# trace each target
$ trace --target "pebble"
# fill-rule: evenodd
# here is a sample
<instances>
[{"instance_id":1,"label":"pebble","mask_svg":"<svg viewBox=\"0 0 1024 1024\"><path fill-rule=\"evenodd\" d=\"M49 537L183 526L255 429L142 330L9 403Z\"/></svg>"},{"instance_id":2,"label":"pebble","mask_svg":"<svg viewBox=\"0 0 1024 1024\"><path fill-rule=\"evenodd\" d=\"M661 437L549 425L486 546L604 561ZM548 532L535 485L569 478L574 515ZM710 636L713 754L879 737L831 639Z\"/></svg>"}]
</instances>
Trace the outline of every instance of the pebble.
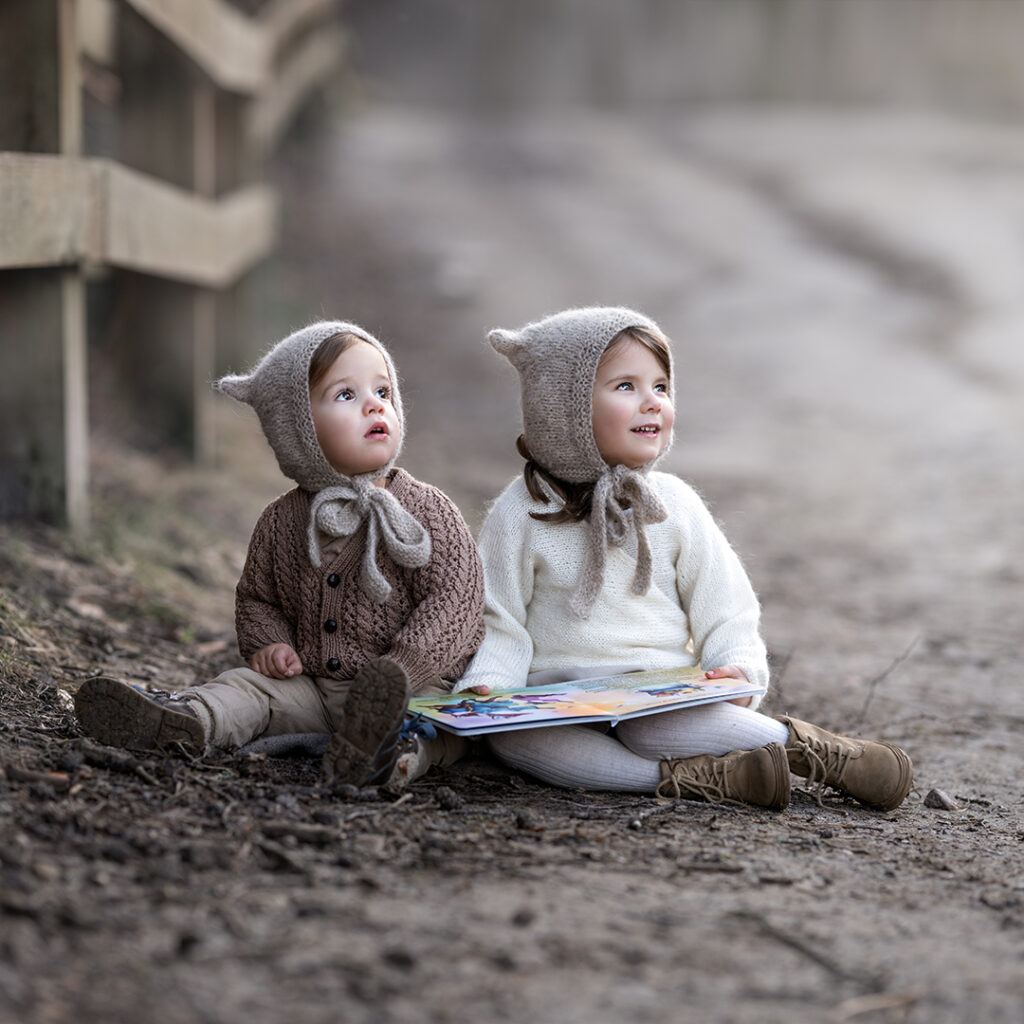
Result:
<instances>
[{"instance_id":1,"label":"pebble","mask_svg":"<svg viewBox=\"0 0 1024 1024\"><path fill-rule=\"evenodd\" d=\"M511 923L517 927L527 927L534 922L536 915L534 911L525 907L517 909L511 919Z\"/></svg>"},{"instance_id":2,"label":"pebble","mask_svg":"<svg viewBox=\"0 0 1024 1024\"><path fill-rule=\"evenodd\" d=\"M462 796L449 787L445 786L440 786L435 793L435 798L439 807L443 810L455 810L461 808L464 803Z\"/></svg>"},{"instance_id":3,"label":"pebble","mask_svg":"<svg viewBox=\"0 0 1024 1024\"><path fill-rule=\"evenodd\" d=\"M541 830L542 828L538 815L531 809L520 809L516 815L516 824L519 829L524 830Z\"/></svg>"},{"instance_id":4,"label":"pebble","mask_svg":"<svg viewBox=\"0 0 1024 1024\"><path fill-rule=\"evenodd\" d=\"M960 806L944 791L937 788L932 788L926 795L923 802L926 807L937 809L953 811L959 810Z\"/></svg>"},{"instance_id":5,"label":"pebble","mask_svg":"<svg viewBox=\"0 0 1024 1024\"><path fill-rule=\"evenodd\" d=\"M61 771L67 772L71 772L82 766L85 762L85 756L81 751L68 749L63 752L58 761L57 766Z\"/></svg>"}]
</instances>

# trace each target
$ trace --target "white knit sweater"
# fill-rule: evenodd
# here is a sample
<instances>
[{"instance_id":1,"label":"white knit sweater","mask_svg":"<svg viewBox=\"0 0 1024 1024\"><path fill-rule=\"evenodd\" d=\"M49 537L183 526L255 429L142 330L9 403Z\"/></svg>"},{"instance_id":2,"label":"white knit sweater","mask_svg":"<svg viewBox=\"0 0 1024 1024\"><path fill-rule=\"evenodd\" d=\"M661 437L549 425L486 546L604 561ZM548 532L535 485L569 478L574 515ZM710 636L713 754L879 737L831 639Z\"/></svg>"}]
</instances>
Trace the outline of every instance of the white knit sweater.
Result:
<instances>
[{"instance_id":1,"label":"white knit sweater","mask_svg":"<svg viewBox=\"0 0 1024 1024\"><path fill-rule=\"evenodd\" d=\"M498 690L525 686L528 674L542 670L608 667L652 669L699 664L707 669L736 664L756 686L768 686L766 648L758 632L759 604L743 567L699 495L676 475L651 471L649 481L669 511L668 520L647 527L654 563L652 586L644 596L630 592L636 564L636 538L632 531L625 547L609 547L604 585L590 619L577 618L568 605L583 566L586 524L550 524L530 518L529 512L555 509L532 500L521 477L512 482L496 500L482 528L478 542L486 576L485 641L454 688L456 692L481 683Z\"/></svg>"}]
</instances>

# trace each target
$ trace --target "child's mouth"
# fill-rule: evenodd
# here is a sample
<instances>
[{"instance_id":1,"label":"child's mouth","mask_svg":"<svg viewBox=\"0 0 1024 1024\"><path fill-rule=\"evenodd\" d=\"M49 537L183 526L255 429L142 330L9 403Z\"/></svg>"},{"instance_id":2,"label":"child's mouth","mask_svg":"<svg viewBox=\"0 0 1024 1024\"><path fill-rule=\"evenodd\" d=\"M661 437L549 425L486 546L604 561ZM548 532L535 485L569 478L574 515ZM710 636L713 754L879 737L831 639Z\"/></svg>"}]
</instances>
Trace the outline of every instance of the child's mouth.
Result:
<instances>
[{"instance_id":1,"label":"child's mouth","mask_svg":"<svg viewBox=\"0 0 1024 1024\"><path fill-rule=\"evenodd\" d=\"M386 437L390 435L386 424L379 423L373 425L368 432L364 435L366 438L381 437Z\"/></svg>"},{"instance_id":2,"label":"child's mouth","mask_svg":"<svg viewBox=\"0 0 1024 1024\"><path fill-rule=\"evenodd\" d=\"M655 437L660 433L660 427L653 425L644 425L632 429L632 432L642 436Z\"/></svg>"}]
</instances>

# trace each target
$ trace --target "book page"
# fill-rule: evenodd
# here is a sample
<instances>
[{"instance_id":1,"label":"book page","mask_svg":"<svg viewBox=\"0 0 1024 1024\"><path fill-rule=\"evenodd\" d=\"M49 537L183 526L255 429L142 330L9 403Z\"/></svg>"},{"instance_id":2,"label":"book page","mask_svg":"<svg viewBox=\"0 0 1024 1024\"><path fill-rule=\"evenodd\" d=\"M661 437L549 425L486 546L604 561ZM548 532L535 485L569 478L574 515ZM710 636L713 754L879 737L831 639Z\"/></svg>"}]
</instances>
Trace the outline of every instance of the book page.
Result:
<instances>
[{"instance_id":1,"label":"book page","mask_svg":"<svg viewBox=\"0 0 1024 1024\"><path fill-rule=\"evenodd\" d=\"M412 698L408 710L447 730L466 735L475 735L502 729L524 728L599 721L617 722L626 718L760 693L761 689L743 680L708 680L698 666L653 670L502 691L482 696L466 691L456 694Z\"/></svg>"}]
</instances>

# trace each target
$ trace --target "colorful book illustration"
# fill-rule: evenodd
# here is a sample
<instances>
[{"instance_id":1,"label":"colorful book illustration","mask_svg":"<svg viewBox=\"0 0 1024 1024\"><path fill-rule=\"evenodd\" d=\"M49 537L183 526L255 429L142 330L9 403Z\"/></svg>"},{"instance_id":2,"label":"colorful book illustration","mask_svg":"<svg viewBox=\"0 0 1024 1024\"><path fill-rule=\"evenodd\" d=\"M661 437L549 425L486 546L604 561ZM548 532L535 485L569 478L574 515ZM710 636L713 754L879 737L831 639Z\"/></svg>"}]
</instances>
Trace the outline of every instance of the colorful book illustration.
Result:
<instances>
[{"instance_id":1,"label":"colorful book illustration","mask_svg":"<svg viewBox=\"0 0 1024 1024\"><path fill-rule=\"evenodd\" d=\"M708 680L698 666L652 670L494 692L484 696L469 692L411 698L409 710L441 728L465 737L496 731L604 721L613 724L629 718L761 693L762 689L742 680Z\"/></svg>"}]
</instances>

